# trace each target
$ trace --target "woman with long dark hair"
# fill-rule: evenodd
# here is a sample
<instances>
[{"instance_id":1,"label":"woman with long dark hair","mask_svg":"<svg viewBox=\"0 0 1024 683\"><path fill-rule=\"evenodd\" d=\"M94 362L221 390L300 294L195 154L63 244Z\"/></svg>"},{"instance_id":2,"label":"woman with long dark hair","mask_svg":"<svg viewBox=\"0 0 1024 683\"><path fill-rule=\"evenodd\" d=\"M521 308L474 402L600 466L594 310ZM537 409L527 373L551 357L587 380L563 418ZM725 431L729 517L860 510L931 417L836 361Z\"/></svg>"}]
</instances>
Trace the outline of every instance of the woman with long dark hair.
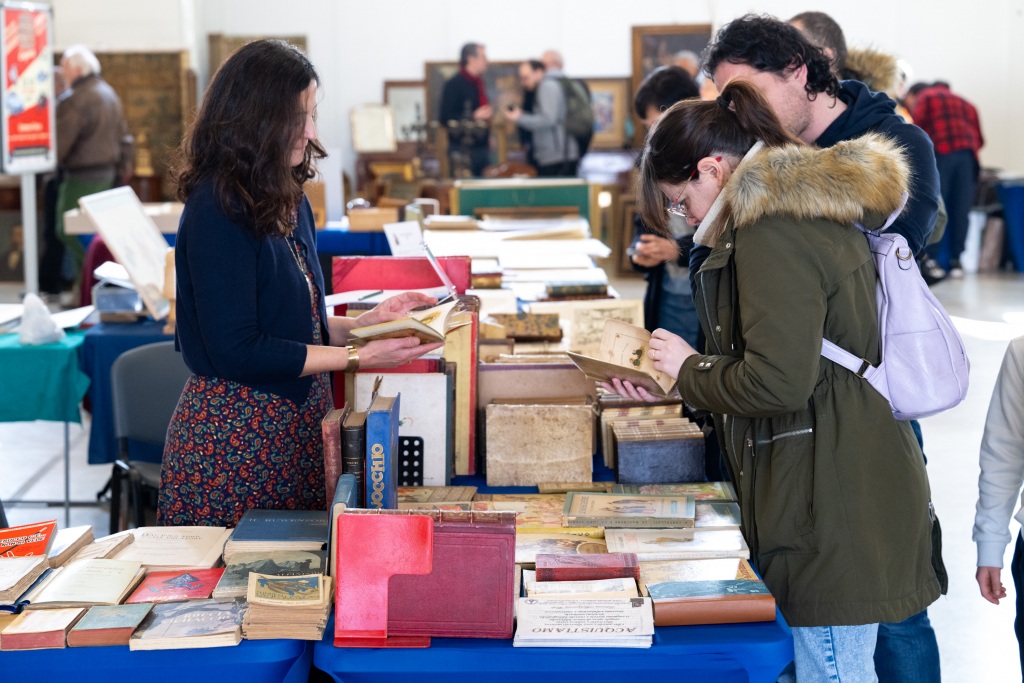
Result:
<instances>
[{"instance_id":1,"label":"woman with long dark hair","mask_svg":"<svg viewBox=\"0 0 1024 683\"><path fill-rule=\"evenodd\" d=\"M185 203L176 241L177 315L176 340L193 376L188 380L169 428L165 447L158 511L160 524L235 525L246 509L326 509L321 420L332 406L329 372L398 365L440 347L411 338L374 341L356 350L345 347L350 328L399 318L413 308L436 300L413 292L393 297L356 319L327 316L323 278L316 255L313 216L302 186L315 175L315 161L326 155L316 136L315 117L319 79L313 66L299 50L281 41L261 40L247 44L228 59L215 75L181 147L176 177L178 198Z\"/></svg>"},{"instance_id":2,"label":"woman with long dark hair","mask_svg":"<svg viewBox=\"0 0 1024 683\"><path fill-rule=\"evenodd\" d=\"M683 101L668 109L649 132L640 165L638 205L646 225L664 230L669 212L681 215L696 229L695 241L712 249L696 276L695 302L707 340L704 354L665 330L654 331L649 349L657 369L676 375L678 389L688 405L711 412L740 500L743 530L755 564L793 630L798 681L876 680L873 657L878 622L896 622L920 612L939 596L939 584L931 565L929 489L922 456L909 423L895 421L888 402L860 377L820 356L823 336L875 364L879 361L875 267L865 239L853 222L875 230L902 207L909 171L900 148L877 134L820 149L802 145L783 130L769 104L752 84L733 80L715 102ZM636 398L653 399L644 389L615 380L609 388Z\"/></svg>"}]
</instances>

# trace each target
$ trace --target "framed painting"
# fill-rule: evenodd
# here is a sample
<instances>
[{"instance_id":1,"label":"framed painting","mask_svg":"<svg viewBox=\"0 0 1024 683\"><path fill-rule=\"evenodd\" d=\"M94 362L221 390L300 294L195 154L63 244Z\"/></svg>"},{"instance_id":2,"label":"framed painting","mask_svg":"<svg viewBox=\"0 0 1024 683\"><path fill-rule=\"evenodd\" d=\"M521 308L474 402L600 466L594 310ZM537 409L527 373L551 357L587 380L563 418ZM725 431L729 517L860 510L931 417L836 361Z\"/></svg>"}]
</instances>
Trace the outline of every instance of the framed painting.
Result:
<instances>
[{"instance_id":1,"label":"framed painting","mask_svg":"<svg viewBox=\"0 0 1024 683\"><path fill-rule=\"evenodd\" d=\"M619 78L583 78L589 90L594 117L594 136L591 143L592 149L620 149L626 144L626 122L630 119L631 99L630 80L627 76Z\"/></svg>"},{"instance_id":2,"label":"framed painting","mask_svg":"<svg viewBox=\"0 0 1024 683\"><path fill-rule=\"evenodd\" d=\"M423 81L384 81L384 103L392 108L394 116L394 124L396 136L399 142L415 142L423 138L419 131L426 129L419 126L425 126L428 120L426 106L426 89Z\"/></svg>"},{"instance_id":3,"label":"framed painting","mask_svg":"<svg viewBox=\"0 0 1024 683\"><path fill-rule=\"evenodd\" d=\"M711 40L712 31L710 24L692 25L677 24L654 26L632 26L632 82L634 87L639 87L645 77L658 67L674 64L679 53L688 51L700 56ZM635 127L634 142L637 146L642 144L644 131L641 122L633 115Z\"/></svg>"},{"instance_id":4,"label":"framed painting","mask_svg":"<svg viewBox=\"0 0 1024 683\"><path fill-rule=\"evenodd\" d=\"M618 271L621 276L638 272L633 269L632 263L628 249L632 246L634 227L634 215L636 211L636 201L633 195L622 197L621 204L622 210L621 219L621 227L619 237Z\"/></svg>"}]
</instances>

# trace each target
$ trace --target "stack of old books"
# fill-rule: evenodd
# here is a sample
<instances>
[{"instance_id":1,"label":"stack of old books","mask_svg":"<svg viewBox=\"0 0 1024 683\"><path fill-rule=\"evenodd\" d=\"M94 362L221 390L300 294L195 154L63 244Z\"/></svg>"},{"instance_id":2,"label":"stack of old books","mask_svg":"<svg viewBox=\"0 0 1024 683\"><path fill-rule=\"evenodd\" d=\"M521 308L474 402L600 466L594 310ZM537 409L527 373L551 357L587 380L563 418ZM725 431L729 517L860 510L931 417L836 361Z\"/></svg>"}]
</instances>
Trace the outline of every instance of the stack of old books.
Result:
<instances>
[{"instance_id":1,"label":"stack of old books","mask_svg":"<svg viewBox=\"0 0 1024 683\"><path fill-rule=\"evenodd\" d=\"M249 608L242 624L243 636L248 640L282 638L317 641L322 638L332 605L332 578L321 574L311 574L300 576L278 576L250 573L247 597Z\"/></svg>"}]
</instances>

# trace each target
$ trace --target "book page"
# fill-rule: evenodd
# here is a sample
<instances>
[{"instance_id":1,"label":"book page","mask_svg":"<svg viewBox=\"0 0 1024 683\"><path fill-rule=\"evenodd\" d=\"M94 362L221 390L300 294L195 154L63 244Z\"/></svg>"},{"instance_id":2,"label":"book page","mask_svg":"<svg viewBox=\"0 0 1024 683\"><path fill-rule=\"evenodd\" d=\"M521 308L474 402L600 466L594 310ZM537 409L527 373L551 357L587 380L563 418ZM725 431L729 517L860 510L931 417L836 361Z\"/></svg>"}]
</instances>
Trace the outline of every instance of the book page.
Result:
<instances>
[{"instance_id":1,"label":"book page","mask_svg":"<svg viewBox=\"0 0 1024 683\"><path fill-rule=\"evenodd\" d=\"M118 603L127 586L131 584L141 568L141 563L134 561L125 561L102 559L92 559L76 562L67 566L54 581L49 584L36 598L37 603L53 602L58 603L72 602L89 603Z\"/></svg>"}]
</instances>

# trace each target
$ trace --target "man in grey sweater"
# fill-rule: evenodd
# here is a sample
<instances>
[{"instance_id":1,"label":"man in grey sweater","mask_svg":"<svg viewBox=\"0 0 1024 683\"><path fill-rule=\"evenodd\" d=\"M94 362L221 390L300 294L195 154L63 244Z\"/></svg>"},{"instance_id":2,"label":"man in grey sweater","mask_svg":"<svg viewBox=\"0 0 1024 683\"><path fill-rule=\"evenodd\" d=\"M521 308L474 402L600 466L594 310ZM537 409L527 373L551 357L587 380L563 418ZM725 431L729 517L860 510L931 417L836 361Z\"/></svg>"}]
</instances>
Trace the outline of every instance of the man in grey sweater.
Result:
<instances>
[{"instance_id":1,"label":"man in grey sweater","mask_svg":"<svg viewBox=\"0 0 1024 683\"><path fill-rule=\"evenodd\" d=\"M528 113L516 106L506 112L507 118L532 133L532 151L537 163L538 175L542 177L576 176L579 156L579 148L576 139L567 134L565 123L567 111L566 97L558 79L564 75L559 69L544 69L542 65L528 61L521 64L519 70L520 83L525 90L536 92L532 113Z\"/></svg>"}]
</instances>

